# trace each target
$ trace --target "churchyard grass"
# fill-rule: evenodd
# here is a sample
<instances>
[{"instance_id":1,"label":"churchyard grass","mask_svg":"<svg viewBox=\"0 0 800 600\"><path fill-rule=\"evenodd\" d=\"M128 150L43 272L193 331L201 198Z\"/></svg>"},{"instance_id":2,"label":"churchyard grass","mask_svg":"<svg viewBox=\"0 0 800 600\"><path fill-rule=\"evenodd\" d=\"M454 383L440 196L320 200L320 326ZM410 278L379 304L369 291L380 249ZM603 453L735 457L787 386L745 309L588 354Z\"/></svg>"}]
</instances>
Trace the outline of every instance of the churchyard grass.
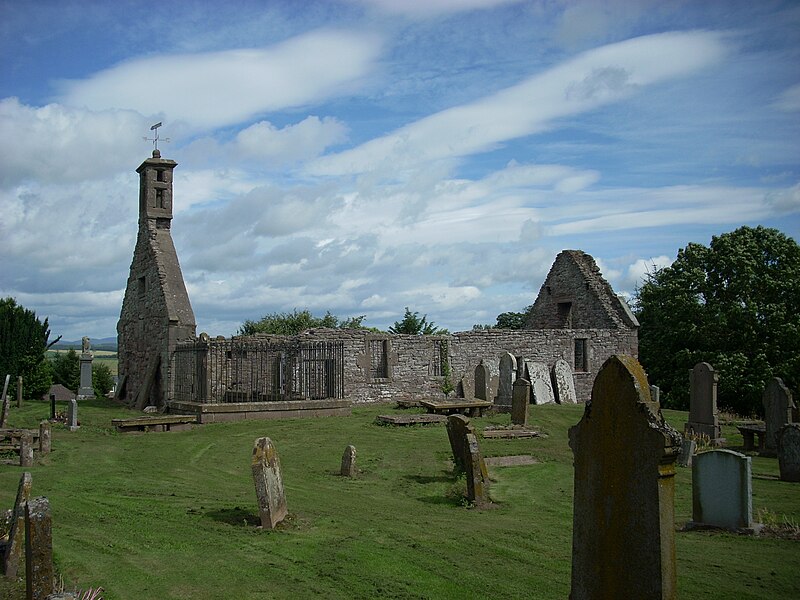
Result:
<instances>
[{"instance_id":1,"label":"churchyard grass","mask_svg":"<svg viewBox=\"0 0 800 600\"><path fill-rule=\"evenodd\" d=\"M110 419L134 414L107 400L80 401L80 429L73 433L54 425L53 452L31 468L34 496L47 495L52 505L55 560L68 589L103 585L106 598L447 598L492 597L567 598L570 586L573 468L566 430L579 421L584 406L532 406L528 422L548 434L546 438L480 441L484 457L530 453L540 464L491 469L493 508L479 512L460 501L465 483L451 476L449 444L444 426L391 427L374 425L375 415L396 411L390 406L355 408L352 417L214 424L169 433L117 434ZM800 598L800 541L701 531L676 533L679 598ZM290 517L274 531L261 530L249 460L255 438L270 436L280 456ZM777 481L777 460L753 457L753 508L800 522L800 485ZM676 527L691 520L691 469L676 468ZM10 413L11 427L34 427L50 413L48 403L28 402ZM0 467L0 508L12 506L22 468L6 465ZM341 455L348 443L357 447L358 477L339 477ZM509 424L509 414L473 419L478 431L489 424ZM743 444L733 425L722 428L732 449ZM664 411L675 428L686 422L686 412ZM4 579L0 591L10 589Z\"/></svg>"}]
</instances>

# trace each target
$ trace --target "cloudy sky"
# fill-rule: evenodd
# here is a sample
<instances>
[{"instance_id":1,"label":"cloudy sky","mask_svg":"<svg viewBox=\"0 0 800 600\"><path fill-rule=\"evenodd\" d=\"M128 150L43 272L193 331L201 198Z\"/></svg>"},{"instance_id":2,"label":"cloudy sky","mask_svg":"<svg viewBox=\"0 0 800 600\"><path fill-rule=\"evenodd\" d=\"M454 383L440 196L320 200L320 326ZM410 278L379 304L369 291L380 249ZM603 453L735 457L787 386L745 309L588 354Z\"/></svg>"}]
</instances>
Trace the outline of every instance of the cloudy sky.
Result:
<instances>
[{"instance_id":1,"label":"cloudy sky","mask_svg":"<svg viewBox=\"0 0 800 600\"><path fill-rule=\"evenodd\" d=\"M0 0L0 292L50 320L52 332L67 339L114 336L137 232L138 165L151 154L150 125L161 120L162 155L177 161L172 231L200 332L233 335L244 320L296 308L346 317L366 314L365 324L383 328L400 319L406 305L452 331L465 330L532 303L556 253L569 247L590 252L617 293L632 293L646 269L671 262L681 247L746 224L776 227L797 240L800 236L800 3L794 2L627 0L313 0L145 3L122 0Z\"/></svg>"}]
</instances>

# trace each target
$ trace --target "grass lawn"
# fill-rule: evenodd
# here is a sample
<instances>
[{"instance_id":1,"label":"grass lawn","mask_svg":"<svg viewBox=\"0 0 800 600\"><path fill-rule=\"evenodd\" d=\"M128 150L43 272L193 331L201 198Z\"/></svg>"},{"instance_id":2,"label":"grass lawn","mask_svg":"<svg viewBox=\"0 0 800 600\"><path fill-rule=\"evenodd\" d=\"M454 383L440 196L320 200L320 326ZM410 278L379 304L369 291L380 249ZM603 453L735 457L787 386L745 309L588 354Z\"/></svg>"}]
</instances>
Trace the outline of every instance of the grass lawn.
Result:
<instances>
[{"instance_id":1,"label":"grass lawn","mask_svg":"<svg viewBox=\"0 0 800 600\"><path fill-rule=\"evenodd\" d=\"M566 430L580 419L583 406L532 406L529 420L549 435L546 439L482 440L483 455L533 454L540 464L490 469L494 507L481 512L463 505L464 481L451 476L447 434L444 426L387 427L374 424L375 415L397 411L388 405L355 408L352 417L210 424L179 433L118 434L111 429L110 419L132 413L105 400L80 401L81 429L73 434L55 425L52 453L32 467L33 496L46 495L52 503L55 563L68 588L102 585L107 599L216 598L567 598L570 588L573 468ZM720 532L677 532L676 536L679 598L794 599L800 597L800 541L770 537L755 538ZM271 437L280 455L290 517L275 531L260 531L250 464L253 441L259 436ZM800 522L800 485L777 481L777 460L753 457L753 506L772 520ZM676 528L691 519L691 471L679 468L676 480ZM48 404L27 402L22 409L12 408L10 426L33 427L50 413ZM5 465L0 466L0 507L11 508L22 469ZM348 443L357 447L360 475L352 480L337 476L342 454ZM472 420L480 431L487 424L508 424L508 414ZM669 422L681 429L687 413L664 411ZM724 428L732 449L743 443L733 427ZM1 577L0 599L13 588Z\"/></svg>"}]
</instances>

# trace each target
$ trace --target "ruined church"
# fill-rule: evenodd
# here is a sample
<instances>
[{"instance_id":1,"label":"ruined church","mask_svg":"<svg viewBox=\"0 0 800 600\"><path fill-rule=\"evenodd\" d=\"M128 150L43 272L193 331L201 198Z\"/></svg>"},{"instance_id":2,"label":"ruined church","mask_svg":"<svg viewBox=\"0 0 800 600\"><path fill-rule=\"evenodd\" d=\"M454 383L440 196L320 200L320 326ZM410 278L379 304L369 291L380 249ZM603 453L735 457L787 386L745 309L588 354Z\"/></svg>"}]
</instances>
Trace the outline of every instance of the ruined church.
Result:
<instances>
[{"instance_id":1,"label":"ruined church","mask_svg":"<svg viewBox=\"0 0 800 600\"><path fill-rule=\"evenodd\" d=\"M475 366L485 365L490 375L490 395L497 392L500 357L510 353L521 367L527 360L551 366L559 359L571 364L577 401L588 401L595 375L606 359L615 354L638 355L638 322L624 301L615 294L590 255L578 250L563 250L556 258L540 290L522 330L476 330L436 336L400 335L363 330L313 329L296 336L257 335L228 338L197 335L195 320L171 235L174 162L155 152L136 169L140 177L138 234L118 326L119 376L118 397L139 410L149 405L196 415L201 422L288 416L348 414L353 403L442 398L445 381L450 379L462 396L473 394Z\"/></svg>"}]
</instances>

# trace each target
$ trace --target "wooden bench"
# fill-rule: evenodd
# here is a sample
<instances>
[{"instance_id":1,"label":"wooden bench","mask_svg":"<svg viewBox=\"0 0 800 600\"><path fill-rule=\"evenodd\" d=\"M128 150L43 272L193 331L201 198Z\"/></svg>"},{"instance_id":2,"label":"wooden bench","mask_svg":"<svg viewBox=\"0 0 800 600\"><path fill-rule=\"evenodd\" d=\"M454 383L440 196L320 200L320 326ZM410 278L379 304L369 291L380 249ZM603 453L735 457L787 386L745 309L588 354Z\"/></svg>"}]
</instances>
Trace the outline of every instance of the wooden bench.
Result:
<instances>
[{"instance_id":1,"label":"wooden bench","mask_svg":"<svg viewBox=\"0 0 800 600\"><path fill-rule=\"evenodd\" d=\"M755 450L755 436L758 435L758 451L764 450L766 431L765 424L761 423L749 423L737 426L737 428L743 437L744 443L744 451L750 451Z\"/></svg>"},{"instance_id":2,"label":"wooden bench","mask_svg":"<svg viewBox=\"0 0 800 600\"><path fill-rule=\"evenodd\" d=\"M493 403L488 401L478 400L456 399L457 400L436 401L420 400L420 405L426 408L429 414L447 414L462 413L471 416L481 416L484 409L492 407Z\"/></svg>"},{"instance_id":3,"label":"wooden bench","mask_svg":"<svg viewBox=\"0 0 800 600\"><path fill-rule=\"evenodd\" d=\"M163 431L177 431L191 428L191 425L197 423L197 415L159 415L157 416L145 416L132 418L118 419L112 419L112 423L119 432L148 431L160 432Z\"/></svg>"}]
</instances>

